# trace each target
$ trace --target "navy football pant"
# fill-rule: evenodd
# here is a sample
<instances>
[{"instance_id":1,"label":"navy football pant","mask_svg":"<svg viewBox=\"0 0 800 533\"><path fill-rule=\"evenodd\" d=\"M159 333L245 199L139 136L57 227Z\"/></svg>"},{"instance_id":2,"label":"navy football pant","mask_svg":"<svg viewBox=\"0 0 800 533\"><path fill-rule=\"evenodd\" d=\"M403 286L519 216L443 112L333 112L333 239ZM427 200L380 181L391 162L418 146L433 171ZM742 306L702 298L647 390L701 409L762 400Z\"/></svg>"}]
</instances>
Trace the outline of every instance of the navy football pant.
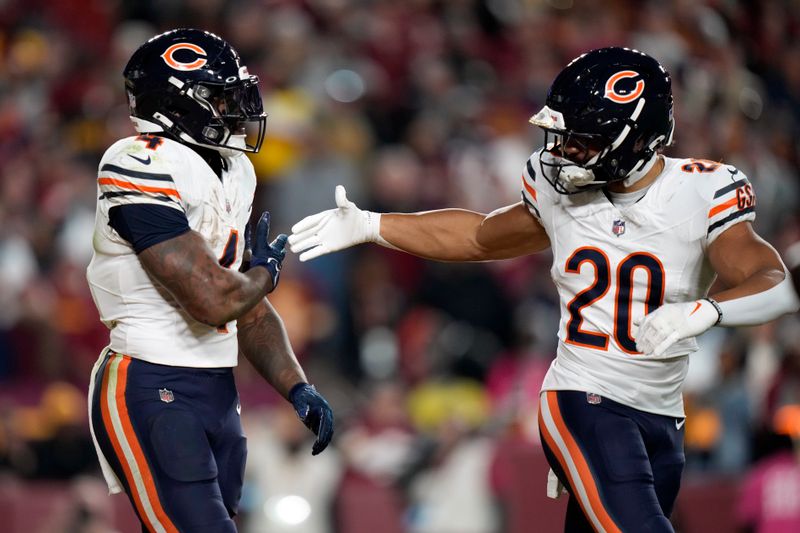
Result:
<instances>
[{"instance_id":1,"label":"navy football pant","mask_svg":"<svg viewBox=\"0 0 800 533\"><path fill-rule=\"evenodd\" d=\"M121 482L143 526L143 531L160 532L236 532L233 520L241 494L246 454L246 442L240 422L238 397L231 368L212 369L175 367L153 364L108 350L102 363L96 369L91 409L91 423L101 451Z\"/></svg>"},{"instance_id":2,"label":"navy football pant","mask_svg":"<svg viewBox=\"0 0 800 533\"><path fill-rule=\"evenodd\" d=\"M669 519L679 488L684 461L683 446L683 420L641 411L599 396L577 391L543 391L540 397L539 426L542 442L549 464L570 494L564 530L569 533L593 532L673 532Z\"/></svg>"}]
</instances>

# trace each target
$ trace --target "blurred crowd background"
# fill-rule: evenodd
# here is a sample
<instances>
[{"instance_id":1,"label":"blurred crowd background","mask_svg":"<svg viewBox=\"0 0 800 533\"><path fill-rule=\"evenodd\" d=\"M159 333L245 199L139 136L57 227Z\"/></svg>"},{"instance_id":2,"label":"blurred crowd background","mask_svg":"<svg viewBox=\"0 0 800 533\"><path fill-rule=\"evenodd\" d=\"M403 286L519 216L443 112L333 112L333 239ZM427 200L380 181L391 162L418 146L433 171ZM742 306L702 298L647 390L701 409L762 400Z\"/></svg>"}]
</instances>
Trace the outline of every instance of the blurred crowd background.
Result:
<instances>
[{"instance_id":1,"label":"blurred crowd background","mask_svg":"<svg viewBox=\"0 0 800 533\"><path fill-rule=\"evenodd\" d=\"M342 183L359 206L378 211L407 211L456 206L485 212L520 200L521 166L543 139L526 120L542 106L550 81L569 60L587 50L608 45L628 45L657 57L673 76L677 141L666 155L712 159L735 165L750 177L758 197L756 230L782 251L800 238L798 219L800 140L800 4L795 0L678 0L673 2L561 0L0 0L0 499L5 531L101 532L131 528L125 499L105 497L87 427L85 393L91 366L107 340L84 279L91 253L98 161L109 144L132 133L120 73L130 53L150 36L175 27L197 27L220 34L237 48L251 72L259 75L268 118L267 141L253 160L260 180L254 212L272 211L275 231L287 232L301 217L333 206L333 186ZM495 264L456 265L427 262L371 245L304 264L289 255L279 289L270 297L283 317L303 366L337 411L337 434L332 449L312 459L308 432L244 360L237 370L250 451L247 482L239 525L246 532L360 533L364 532L477 533L559 530L563 503L544 502L545 473L536 426L538 388L555 352L558 304L546 254ZM711 330L692 359L685 392L687 401L685 489L674 518L678 531L780 531L800 530L800 468L790 438L800 436L800 325L794 316L751 330Z\"/></svg>"}]
</instances>

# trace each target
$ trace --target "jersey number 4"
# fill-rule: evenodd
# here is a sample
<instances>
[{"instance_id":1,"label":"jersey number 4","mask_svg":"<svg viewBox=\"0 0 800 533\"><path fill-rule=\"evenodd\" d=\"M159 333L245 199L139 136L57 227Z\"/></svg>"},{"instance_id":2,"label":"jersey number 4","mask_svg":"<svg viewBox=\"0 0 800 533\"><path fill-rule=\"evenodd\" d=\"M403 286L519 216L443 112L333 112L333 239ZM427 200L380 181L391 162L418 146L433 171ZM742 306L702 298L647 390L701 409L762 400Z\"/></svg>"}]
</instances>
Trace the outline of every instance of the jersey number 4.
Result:
<instances>
[{"instance_id":1,"label":"jersey number 4","mask_svg":"<svg viewBox=\"0 0 800 533\"><path fill-rule=\"evenodd\" d=\"M231 228L227 242L222 255L218 261L220 265L226 268L230 268L236 260L238 241L238 231ZM217 328L217 332L224 334L229 332L226 325Z\"/></svg>"},{"instance_id":2,"label":"jersey number 4","mask_svg":"<svg viewBox=\"0 0 800 533\"><path fill-rule=\"evenodd\" d=\"M631 313L634 276L638 268L647 274L647 290L645 300L645 312L650 313L663 303L664 291L664 269L660 260L651 254L644 252L633 252L626 257L615 267L616 293L614 297L614 340L625 353L637 354L635 341L631 336ZM590 263L595 271L595 279L589 287L577 293L567 306L569 317L566 334L566 343L602 350L608 349L609 336L605 333L586 331L581 328L583 321L582 310L605 297L611 285L611 265L608 257L602 250L592 247L583 247L576 250L566 262L566 272L579 274L584 263Z\"/></svg>"}]
</instances>

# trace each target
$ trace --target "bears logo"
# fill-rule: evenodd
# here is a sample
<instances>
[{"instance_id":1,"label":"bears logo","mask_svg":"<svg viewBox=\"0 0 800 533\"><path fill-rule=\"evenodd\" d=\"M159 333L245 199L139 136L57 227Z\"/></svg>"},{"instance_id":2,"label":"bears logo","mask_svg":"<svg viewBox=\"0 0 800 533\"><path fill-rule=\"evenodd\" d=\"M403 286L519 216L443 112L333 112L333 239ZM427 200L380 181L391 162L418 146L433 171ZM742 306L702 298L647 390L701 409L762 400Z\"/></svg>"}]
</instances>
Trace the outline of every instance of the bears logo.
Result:
<instances>
[{"instance_id":1,"label":"bears logo","mask_svg":"<svg viewBox=\"0 0 800 533\"><path fill-rule=\"evenodd\" d=\"M185 71L189 71L196 70L204 66L207 62L207 55L205 50L199 46L188 42L172 44L161 56L168 66L176 70ZM179 61L174 57L175 53L180 50L188 50L195 53L198 57L194 61L188 62Z\"/></svg>"},{"instance_id":2,"label":"bears logo","mask_svg":"<svg viewBox=\"0 0 800 533\"><path fill-rule=\"evenodd\" d=\"M645 81L640 78L640 74L631 70L625 70L616 73L607 80L605 87L605 97L617 103L624 104L632 102L642 95L645 87ZM639 77L633 90L629 92L619 92L616 87L619 81L628 78L636 78Z\"/></svg>"}]
</instances>

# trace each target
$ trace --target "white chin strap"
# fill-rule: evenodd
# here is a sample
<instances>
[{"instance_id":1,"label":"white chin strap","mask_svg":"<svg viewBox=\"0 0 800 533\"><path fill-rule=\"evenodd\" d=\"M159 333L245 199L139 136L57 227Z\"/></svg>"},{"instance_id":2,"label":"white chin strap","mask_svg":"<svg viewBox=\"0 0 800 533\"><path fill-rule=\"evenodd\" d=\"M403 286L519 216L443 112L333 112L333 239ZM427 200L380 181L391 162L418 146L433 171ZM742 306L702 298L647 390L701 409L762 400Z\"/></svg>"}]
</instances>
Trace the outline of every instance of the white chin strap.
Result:
<instances>
[{"instance_id":1,"label":"white chin strap","mask_svg":"<svg viewBox=\"0 0 800 533\"><path fill-rule=\"evenodd\" d=\"M246 135L241 134L239 135L231 135L227 141L226 145L230 147L243 150L247 148L246 141Z\"/></svg>"},{"instance_id":2,"label":"white chin strap","mask_svg":"<svg viewBox=\"0 0 800 533\"><path fill-rule=\"evenodd\" d=\"M247 148L246 141L246 135L230 135L225 144L231 148L219 147L210 147L216 150L224 157L232 157L238 154L241 154L243 150Z\"/></svg>"},{"instance_id":3,"label":"white chin strap","mask_svg":"<svg viewBox=\"0 0 800 533\"><path fill-rule=\"evenodd\" d=\"M647 161L642 160L628 175L623 181L624 187L629 187L642 179L653 167L657 160L657 154L653 153Z\"/></svg>"},{"instance_id":4,"label":"white chin strap","mask_svg":"<svg viewBox=\"0 0 800 533\"><path fill-rule=\"evenodd\" d=\"M561 167L558 176L550 176L551 179L558 178L570 190L576 190L581 187L597 183L593 171L578 166L568 162L569 163ZM547 147L542 153L541 157L544 162L556 165L561 158L550 153L547 149L552 149L552 145ZM545 171L552 174L552 170Z\"/></svg>"},{"instance_id":5,"label":"white chin strap","mask_svg":"<svg viewBox=\"0 0 800 533\"><path fill-rule=\"evenodd\" d=\"M183 142L215 150L219 152L223 157L231 157L236 155L246 148L246 135L230 135L225 144L231 148L204 144L196 141L186 133L180 133L179 137ZM139 133L154 133L166 131L162 125L136 117L130 116L135 129ZM157 119L171 125L171 122L165 116L158 114Z\"/></svg>"},{"instance_id":6,"label":"white chin strap","mask_svg":"<svg viewBox=\"0 0 800 533\"><path fill-rule=\"evenodd\" d=\"M627 187L632 185L640 180L651 170L658 159L656 151L658 146L665 140L665 136L659 136L651 142L647 148L652 154L648 160L641 160L628 175L623 181L623 185ZM669 146L672 141L672 133L674 130L674 122L673 122L667 140L662 144L665 146Z\"/></svg>"}]
</instances>

